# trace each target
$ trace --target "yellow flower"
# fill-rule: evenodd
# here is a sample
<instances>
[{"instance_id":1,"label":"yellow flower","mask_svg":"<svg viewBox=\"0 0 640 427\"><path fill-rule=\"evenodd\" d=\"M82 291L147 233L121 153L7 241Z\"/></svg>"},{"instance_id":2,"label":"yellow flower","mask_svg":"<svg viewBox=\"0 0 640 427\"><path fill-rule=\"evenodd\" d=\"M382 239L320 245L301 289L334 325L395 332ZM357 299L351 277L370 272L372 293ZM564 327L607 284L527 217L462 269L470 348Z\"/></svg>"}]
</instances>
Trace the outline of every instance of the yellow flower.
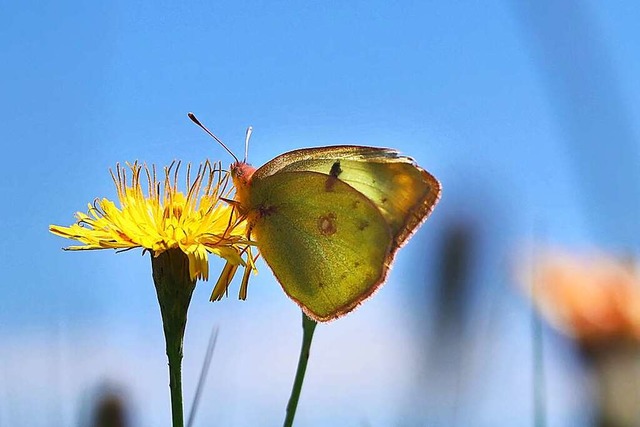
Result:
<instances>
[{"instance_id":1,"label":"yellow flower","mask_svg":"<svg viewBox=\"0 0 640 427\"><path fill-rule=\"evenodd\" d=\"M88 206L88 213L76 212L77 222L69 227L50 225L49 230L54 234L79 241L83 245L71 246L66 250L116 249L125 250L140 247L151 252L154 258L171 249L178 249L188 257L190 279L208 280L208 254L214 253L227 261L212 295L212 300L219 299L224 295L239 266L245 267L239 298L245 299L249 272L255 270L254 259L251 253L251 243L247 239L246 223L237 213L229 199L232 190L227 172L222 171L219 164L213 165L208 161L200 166L194 179L191 183L191 167L187 165L186 182L187 194L178 190L179 161L164 168L164 179L158 180L154 165L150 168L136 162L125 167L117 165L115 173L110 171L117 190L120 207L106 198L96 200ZM132 176L128 180L128 170ZM142 190L145 183L147 191Z\"/></svg>"}]
</instances>

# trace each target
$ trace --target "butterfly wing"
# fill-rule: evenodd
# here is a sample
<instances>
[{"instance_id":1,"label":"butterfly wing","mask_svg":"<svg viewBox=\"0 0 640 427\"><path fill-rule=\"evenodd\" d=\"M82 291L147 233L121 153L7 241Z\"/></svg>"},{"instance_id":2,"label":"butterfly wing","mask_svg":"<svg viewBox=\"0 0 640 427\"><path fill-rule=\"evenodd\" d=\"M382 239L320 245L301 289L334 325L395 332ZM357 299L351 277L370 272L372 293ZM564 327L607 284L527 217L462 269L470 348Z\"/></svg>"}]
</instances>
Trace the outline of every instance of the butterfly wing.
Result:
<instances>
[{"instance_id":1,"label":"butterfly wing","mask_svg":"<svg viewBox=\"0 0 640 427\"><path fill-rule=\"evenodd\" d=\"M349 312L374 292L385 279L393 245L393 236L379 209L364 195L347 184L334 178L330 175L307 171L295 172L281 172L252 181L250 223L252 227L252 235L258 243L262 255L287 294L300 305L309 316L320 321L331 320Z\"/></svg>"},{"instance_id":2,"label":"butterfly wing","mask_svg":"<svg viewBox=\"0 0 640 427\"><path fill-rule=\"evenodd\" d=\"M282 172L311 171L332 175L348 184L364 195L377 206L391 230L396 249L400 247L415 230L431 213L441 194L441 185L432 175L415 164L412 158L399 155L397 151L391 149L359 146L331 146L296 150L280 155L257 170L252 179L257 180Z\"/></svg>"},{"instance_id":3,"label":"butterfly wing","mask_svg":"<svg viewBox=\"0 0 640 427\"><path fill-rule=\"evenodd\" d=\"M411 158L400 156L395 150L358 146L333 146L292 151L277 157L260 168L253 174L249 208L253 234L265 259L288 295L297 302L309 316L321 321L331 320L349 312L370 295L383 283L396 251L427 217L439 199L441 188L439 182L430 174L416 165Z\"/></svg>"}]
</instances>

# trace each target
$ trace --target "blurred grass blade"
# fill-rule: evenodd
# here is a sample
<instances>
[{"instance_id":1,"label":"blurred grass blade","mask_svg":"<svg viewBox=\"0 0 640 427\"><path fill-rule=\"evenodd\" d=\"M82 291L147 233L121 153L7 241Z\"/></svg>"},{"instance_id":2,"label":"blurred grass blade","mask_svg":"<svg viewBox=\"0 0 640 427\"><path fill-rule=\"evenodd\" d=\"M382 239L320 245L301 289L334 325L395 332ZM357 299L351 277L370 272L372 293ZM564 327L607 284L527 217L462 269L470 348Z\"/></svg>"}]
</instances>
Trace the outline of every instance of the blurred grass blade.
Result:
<instances>
[{"instance_id":1,"label":"blurred grass blade","mask_svg":"<svg viewBox=\"0 0 640 427\"><path fill-rule=\"evenodd\" d=\"M533 370L533 388L534 410L534 427L546 427L546 390L544 368L544 352L542 328L542 320L535 310L532 303L531 309L532 327Z\"/></svg>"},{"instance_id":2,"label":"blurred grass blade","mask_svg":"<svg viewBox=\"0 0 640 427\"><path fill-rule=\"evenodd\" d=\"M193 402L186 426L191 427L195 419L195 416L205 383L206 379L211 363L213 354L216 344L219 330L218 326L214 326L211 333L201 372L199 378Z\"/></svg>"}]
</instances>

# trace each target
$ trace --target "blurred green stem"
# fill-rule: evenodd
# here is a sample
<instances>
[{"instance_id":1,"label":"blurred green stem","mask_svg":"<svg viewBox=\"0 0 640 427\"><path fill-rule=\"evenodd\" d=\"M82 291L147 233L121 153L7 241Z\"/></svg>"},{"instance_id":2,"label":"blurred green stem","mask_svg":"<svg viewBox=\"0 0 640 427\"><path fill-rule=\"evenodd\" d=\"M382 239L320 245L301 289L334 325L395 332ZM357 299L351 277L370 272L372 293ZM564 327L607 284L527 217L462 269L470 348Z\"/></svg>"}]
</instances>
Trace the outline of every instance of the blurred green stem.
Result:
<instances>
[{"instance_id":1,"label":"blurred green stem","mask_svg":"<svg viewBox=\"0 0 640 427\"><path fill-rule=\"evenodd\" d=\"M166 349L169 365L169 383L171 399L172 427L184 427L181 369L181 365L183 354L183 340L187 319L187 313L193 291L195 287L195 280L191 280L189 273L188 258L183 252L177 249L170 249L157 256L152 256L152 263L153 277L160 306L166 345Z\"/></svg>"},{"instance_id":2,"label":"blurred green stem","mask_svg":"<svg viewBox=\"0 0 640 427\"><path fill-rule=\"evenodd\" d=\"M310 352L310 349L314 333L317 323L314 319L310 319L303 311L302 315L303 339L298 364L297 370L292 390L286 410L286 416L283 427L292 427L303 383Z\"/></svg>"}]
</instances>

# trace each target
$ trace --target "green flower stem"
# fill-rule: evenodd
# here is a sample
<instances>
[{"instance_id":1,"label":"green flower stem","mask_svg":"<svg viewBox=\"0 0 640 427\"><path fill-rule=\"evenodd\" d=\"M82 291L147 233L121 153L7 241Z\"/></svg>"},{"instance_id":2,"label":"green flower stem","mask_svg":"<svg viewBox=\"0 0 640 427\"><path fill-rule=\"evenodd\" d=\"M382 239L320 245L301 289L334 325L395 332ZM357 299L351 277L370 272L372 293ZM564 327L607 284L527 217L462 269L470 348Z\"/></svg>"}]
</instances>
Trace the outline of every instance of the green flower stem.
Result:
<instances>
[{"instance_id":1,"label":"green flower stem","mask_svg":"<svg viewBox=\"0 0 640 427\"><path fill-rule=\"evenodd\" d=\"M302 315L303 339L298 362L298 365L292 390L286 410L286 417L284 423L284 427L292 427L303 383L310 353L310 349L314 333L317 323L314 319L310 319L303 311Z\"/></svg>"},{"instance_id":2,"label":"green flower stem","mask_svg":"<svg viewBox=\"0 0 640 427\"><path fill-rule=\"evenodd\" d=\"M183 354L183 340L187 319L187 312L196 281L190 279L188 261L187 256L181 251L177 249L169 249L156 257L152 257L153 278L160 307L164 331L169 368L169 383L171 399L172 427L184 427L181 369L181 365Z\"/></svg>"},{"instance_id":3,"label":"green flower stem","mask_svg":"<svg viewBox=\"0 0 640 427\"><path fill-rule=\"evenodd\" d=\"M183 427L184 425L182 389L181 371L182 353L182 349L175 346L175 342L170 344L167 338L167 353L169 365L169 381L171 400L172 422L173 427Z\"/></svg>"}]
</instances>

